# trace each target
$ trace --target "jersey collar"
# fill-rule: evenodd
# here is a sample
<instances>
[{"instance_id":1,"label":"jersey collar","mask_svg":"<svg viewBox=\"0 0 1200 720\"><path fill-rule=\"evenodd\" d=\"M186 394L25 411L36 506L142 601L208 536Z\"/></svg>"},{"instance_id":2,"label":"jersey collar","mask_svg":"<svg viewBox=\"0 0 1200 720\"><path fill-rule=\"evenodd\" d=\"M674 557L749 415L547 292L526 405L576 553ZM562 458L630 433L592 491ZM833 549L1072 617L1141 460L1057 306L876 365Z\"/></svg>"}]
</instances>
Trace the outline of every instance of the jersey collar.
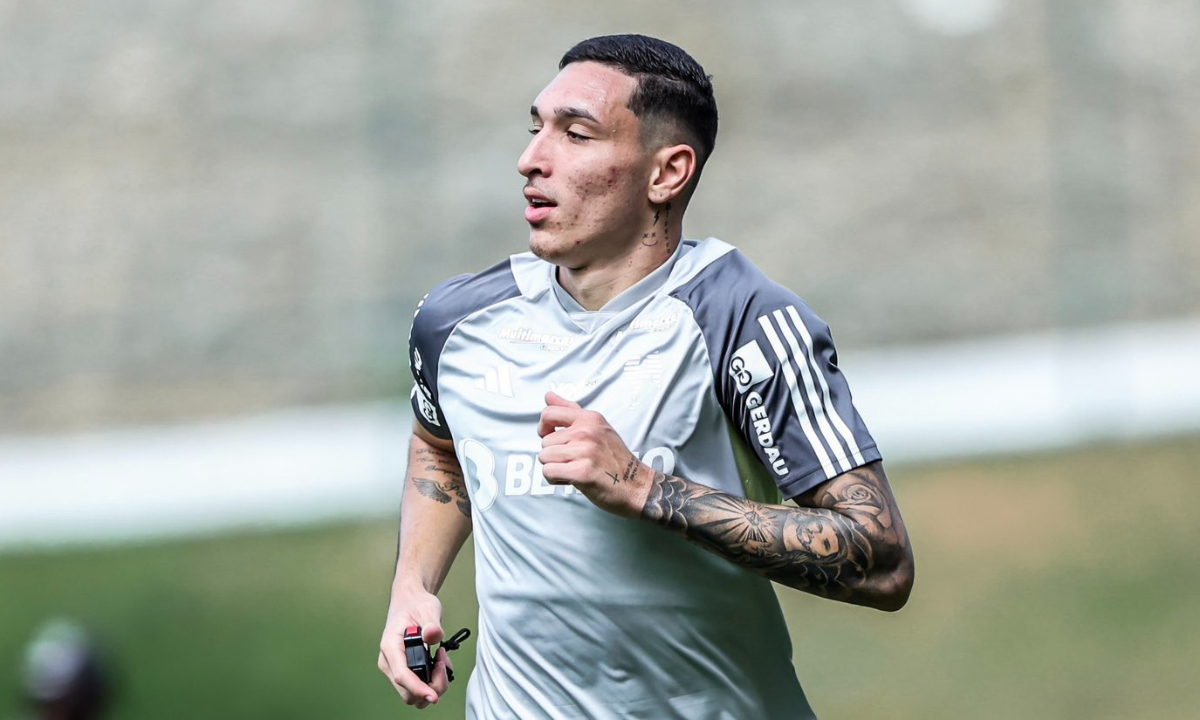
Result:
<instances>
[{"instance_id":1,"label":"jersey collar","mask_svg":"<svg viewBox=\"0 0 1200 720\"><path fill-rule=\"evenodd\" d=\"M623 291L599 309L595 311L589 311L582 307L559 283L555 265L547 263L547 270L550 284L561 306L575 322L585 327L601 323L614 315L630 308L653 295L665 285L675 265L681 257L692 249L690 244L681 241L680 245L667 261L630 287Z\"/></svg>"}]
</instances>

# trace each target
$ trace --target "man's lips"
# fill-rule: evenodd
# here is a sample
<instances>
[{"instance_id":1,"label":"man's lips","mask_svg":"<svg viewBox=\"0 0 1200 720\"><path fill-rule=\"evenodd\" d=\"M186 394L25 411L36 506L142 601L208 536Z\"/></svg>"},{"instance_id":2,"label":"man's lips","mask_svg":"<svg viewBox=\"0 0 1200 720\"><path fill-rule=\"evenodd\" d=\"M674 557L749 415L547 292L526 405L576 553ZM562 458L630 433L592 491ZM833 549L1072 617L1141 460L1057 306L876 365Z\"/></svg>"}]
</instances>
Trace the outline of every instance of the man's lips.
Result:
<instances>
[{"instance_id":1,"label":"man's lips","mask_svg":"<svg viewBox=\"0 0 1200 720\"><path fill-rule=\"evenodd\" d=\"M531 224L538 224L544 221L556 207L551 205L543 206L531 206L526 206L525 215L526 220Z\"/></svg>"},{"instance_id":2,"label":"man's lips","mask_svg":"<svg viewBox=\"0 0 1200 720\"><path fill-rule=\"evenodd\" d=\"M556 204L541 192L531 187L526 187L523 193L529 204L525 211L526 221L532 224L537 224L542 222L549 216L556 206Z\"/></svg>"}]
</instances>

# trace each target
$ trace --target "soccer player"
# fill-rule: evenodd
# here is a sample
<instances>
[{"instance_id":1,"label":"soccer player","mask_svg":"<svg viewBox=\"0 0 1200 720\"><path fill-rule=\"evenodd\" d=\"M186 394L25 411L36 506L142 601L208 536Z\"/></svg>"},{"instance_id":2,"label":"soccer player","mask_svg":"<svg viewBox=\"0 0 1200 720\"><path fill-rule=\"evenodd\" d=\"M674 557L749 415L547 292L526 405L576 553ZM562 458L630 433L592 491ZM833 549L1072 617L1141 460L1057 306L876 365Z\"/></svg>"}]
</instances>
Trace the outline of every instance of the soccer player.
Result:
<instances>
[{"instance_id":1,"label":"soccer player","mask_svg":"<svg viewBox=\"0 0 1200 720\"><path fill-rule=\"evenodd\" d=\"M441 650L428 685L407 670L401 638L406 627L420 624L429 643L442 639L442 610L436 595L465 537L474 531L479 612L477 663L467 690L467 718L520 720L577 718L796 719L813 717L791 662L790 639L770 580L828 598L891 611L906 604L914 570L907 535L873 441L853 404L827 327L795 294L768 279L746 256L719 239L683 240L681 221L717 135L717 110L709 77L686 51L638 34L592 38L573 47L531 108L532 138L520 159L531 251L438 285L418 307L409 340L416 417L403 500L398 559L378 665L408 704L426 708L447 690L449 661Z\"/></svg>"}]
</instances>

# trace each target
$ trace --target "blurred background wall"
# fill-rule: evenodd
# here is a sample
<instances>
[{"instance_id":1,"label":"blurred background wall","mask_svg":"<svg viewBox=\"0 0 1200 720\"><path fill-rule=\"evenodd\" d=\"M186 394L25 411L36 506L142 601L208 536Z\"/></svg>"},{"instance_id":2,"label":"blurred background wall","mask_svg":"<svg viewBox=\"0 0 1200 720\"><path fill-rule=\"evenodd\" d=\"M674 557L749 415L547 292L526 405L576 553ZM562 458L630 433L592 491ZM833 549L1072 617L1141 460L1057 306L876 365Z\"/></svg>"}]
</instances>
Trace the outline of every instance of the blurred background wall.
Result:
<instances>
[{"instance_id":1,"label":"blurred background wall","mask_svg":"<svg viewBox=\"0 0 1200 720\"><path fill-rule=\"evenodd\" d=\"M527 246L516 160L527 141L527 109L568 47L587 36L632 31L661 36L690 50L713 75L722 121L717 147L684 226L687 235L729 239L830 321L858 404L879 441L917 552L918 580L908 608L889 616L782 591L797 671L821 717L1123 719L1191 720L1200 701L1193 668L1200 651L1200 483L1200 51L1200 3L1195 0L813 0L609 2L110 0L40 3L0 0L0 719L26 711L40 644L57 627L85 629L113 663L116 717L243 720L393 717L406 710L374 665L395 556L396 520L408 431L405 343L415 302L443 277L481 269ZM449 626L476 625L469 544L440 593ZM463 688L459 683L428 718L462 718ZM454 659L461 677L470 676L471 643Z\"/></svg>"},{"instance_id":2,"label":"blurred background wall","mask_svg":"<svg viewBox=\"0 0 1200 720\"><path fill-rule=\"evenodd\" d=\"M605 3L589 6L512 2L116 1L32 4L0 0L0 432L25 434L214 417L278 407L398 396L409 386L403 356L411 309L432 284L451 274L478 270L526 246L515 160L526 142L527 108L571 43L589 35L634 30L662 36L690 50L713 76L723 119L716 149L684 228L689 237L716 235L736 244L830 320L844 349L1192 315L1200 310L1200 4L1187 0L902 0L897 2Z\"/></svg>"}]
</instances>

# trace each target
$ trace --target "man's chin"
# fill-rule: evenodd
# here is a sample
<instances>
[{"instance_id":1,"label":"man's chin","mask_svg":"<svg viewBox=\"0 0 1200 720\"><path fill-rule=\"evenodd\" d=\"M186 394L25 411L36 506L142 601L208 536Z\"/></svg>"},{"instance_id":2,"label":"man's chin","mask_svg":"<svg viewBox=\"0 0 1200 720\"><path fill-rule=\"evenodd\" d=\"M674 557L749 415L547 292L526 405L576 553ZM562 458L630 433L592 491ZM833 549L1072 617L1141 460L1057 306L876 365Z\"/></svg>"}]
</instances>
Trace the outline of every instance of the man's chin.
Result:
<instances>
[{"instance_id":1,"label":"man's chin","mask_svg":"<svg viewBox=\"0 0 1200 720\"><path fill-rule=\"evenodd\" d=\"M558 263L565 254L566 248L563 241L554 234L537 228L531 228L529 242L530 251L538 258L551 262Z\"/></svg>"}]
</instances>

